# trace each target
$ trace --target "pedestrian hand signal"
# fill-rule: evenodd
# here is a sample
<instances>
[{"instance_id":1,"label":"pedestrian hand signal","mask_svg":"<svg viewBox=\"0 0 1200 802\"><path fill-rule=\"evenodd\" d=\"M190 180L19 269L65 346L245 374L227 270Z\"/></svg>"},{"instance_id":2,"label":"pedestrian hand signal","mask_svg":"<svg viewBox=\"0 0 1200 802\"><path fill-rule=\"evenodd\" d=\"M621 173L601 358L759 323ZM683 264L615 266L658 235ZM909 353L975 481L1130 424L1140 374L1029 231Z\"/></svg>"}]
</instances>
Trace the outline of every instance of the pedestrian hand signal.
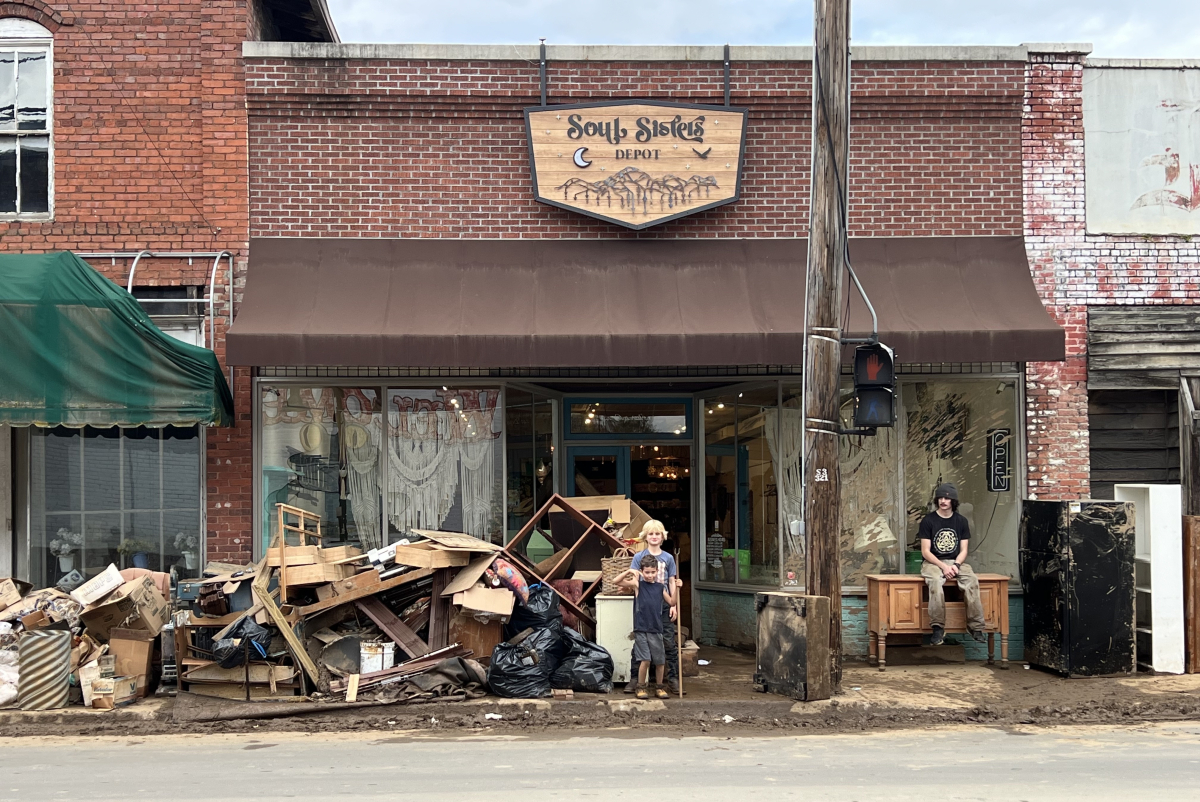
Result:
<instances>
[{"instance_id":1,"label":"pedestrian hand signal","mask_svg":"<svg viewBox=\"0 0 1200 802\"><path fill-rule=\"evenodd\" d=\"M855 390L854 426L861 428L893 427L895 423L895 356L893 350L879 342L856 347L853 370Z\"/></svg>"}]
</instances>

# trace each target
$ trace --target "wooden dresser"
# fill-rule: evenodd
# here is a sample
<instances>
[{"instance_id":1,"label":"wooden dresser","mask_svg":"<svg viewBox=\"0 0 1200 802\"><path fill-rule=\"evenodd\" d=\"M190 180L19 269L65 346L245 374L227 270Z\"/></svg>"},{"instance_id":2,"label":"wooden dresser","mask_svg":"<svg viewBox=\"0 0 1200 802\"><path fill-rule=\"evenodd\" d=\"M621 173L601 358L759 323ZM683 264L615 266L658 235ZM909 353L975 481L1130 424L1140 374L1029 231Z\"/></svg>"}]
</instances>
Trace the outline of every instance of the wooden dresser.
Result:
<instances>
[{"instance_id":1,"label":"wooden dresser","mask_svg":"<svg viewBox=\"0 0 1200 802\"><path fill-rule=\"evenodd\" d=\"M881 575L868 575L868 628L869 662L884 671L886 664L886 644L888 635L918 635L931 633L928 610L928 595L924 578L921 574ZM994 635L1000 633L1001 668L1008 669L1009 606L1008 601L1009 577L998 574L977 574L986 626L989 664L993 664L995 652ZM948 591L946 606L946 633L967 633L965 602L949 600L954 595ZM948 580L944 587L948 590L958 587L955 580Z\"/></svg>"}]
</instances>

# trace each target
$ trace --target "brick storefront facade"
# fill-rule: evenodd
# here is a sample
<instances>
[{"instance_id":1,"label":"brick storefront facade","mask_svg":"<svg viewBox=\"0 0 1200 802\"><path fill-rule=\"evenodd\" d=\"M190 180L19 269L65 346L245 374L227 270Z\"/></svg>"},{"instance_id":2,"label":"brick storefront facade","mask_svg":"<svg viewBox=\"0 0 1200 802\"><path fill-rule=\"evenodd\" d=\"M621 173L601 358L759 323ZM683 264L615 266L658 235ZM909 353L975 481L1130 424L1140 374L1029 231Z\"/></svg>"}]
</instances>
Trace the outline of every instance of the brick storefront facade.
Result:
<instances>
[{"instance_id":1,"label":"brick storefront facade","mask_svg":"<svg viewBox=\"0 0 1200 802\"><path fill-rule=\"evenodd\" d=\"M247 62L250 121L252 236L447 237L497 238L728 237L803 237L807 230L811 109L809 64L773 61L734 62L731 79L732 104L750 108L743 193L740 203L636 233L536 203L532 198L522 108L539 103L537 62L363 58L272 58L252 55ZM1019 142L1025 64L1015 61L868 60L856 61L853 81L852 232L857 236L1018 234L1021 229ZM653 61L552 62L547 66L550 104L635 98L719 104L722 97L721 62Z\"/></svg>"},{"instance_id":2,"label":"brick storefront facade","mask_svg":"<svg viewBox=\"0 0 1200 802\"><path fill-rule=\"evenodd\" d=\"M44 3L39 0L0 2L0 17L21 17L38 23L53 33L53 217L48 220L0 219L0 250L28 253L67 249L77 252L228 251L234 253L238 285L244 282L249 234L247 119L242 43L269 34L268 18L257 0L181 0L150 5L126 1ZM238 370L233 382L239 426L206 431L208 559L242 559L250 541L250 428L248 418L249 370ZM136 286L208 286L212 259L142 259L136 273ZM215 349L222 364L229 309L227 282L217 281ZM131 259L92 259L92 265L120 286L125 286Z\"/></svg>"},{"instance_id":3,"label":"brick storefront facade","mask_svg":"<svg viewBox=\"0 0 1200 802\"><path fill-rule=\"evenodd\" d=\"M1061 363L1038 363L1027 366L1027 431L1030 496L1052 498L1089 498L1088 308L1105 305L1193 304L1200 301L1200 244L1188 237L1089 234L1086 226L1083 92L1085 52L1031 53L1028 71L1022 138L1023 158L1025 239L1036 284L1048 310L1066 330L1067 360Z\"/></svg>"}]
</instances>

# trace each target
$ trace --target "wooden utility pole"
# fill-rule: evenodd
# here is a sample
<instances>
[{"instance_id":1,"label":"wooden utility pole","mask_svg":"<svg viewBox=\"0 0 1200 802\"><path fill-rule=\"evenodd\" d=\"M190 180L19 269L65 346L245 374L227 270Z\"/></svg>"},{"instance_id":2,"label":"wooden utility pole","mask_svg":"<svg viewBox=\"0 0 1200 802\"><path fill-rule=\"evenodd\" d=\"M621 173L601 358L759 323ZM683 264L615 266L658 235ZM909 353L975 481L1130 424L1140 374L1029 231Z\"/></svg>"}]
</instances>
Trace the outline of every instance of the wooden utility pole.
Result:
<instances>
[{"instance_id":1,"label":"wooden utility pole","mask_svg":"<svg viewBox=\"0 0 1200 802\"><path fill-rule=\"evenodd\" d=\"M850 0L815 0L815 37L813 75L812 175L805 317L806 323L804 471L805 478L804 509L806 544L806 593L830 598L830 651L832 688L838 692L841 680L840 474L839 465L839 385L840 381L842 278L845 270L846 208L848 201L849 47Z\"/></svg>"}]
</instances>

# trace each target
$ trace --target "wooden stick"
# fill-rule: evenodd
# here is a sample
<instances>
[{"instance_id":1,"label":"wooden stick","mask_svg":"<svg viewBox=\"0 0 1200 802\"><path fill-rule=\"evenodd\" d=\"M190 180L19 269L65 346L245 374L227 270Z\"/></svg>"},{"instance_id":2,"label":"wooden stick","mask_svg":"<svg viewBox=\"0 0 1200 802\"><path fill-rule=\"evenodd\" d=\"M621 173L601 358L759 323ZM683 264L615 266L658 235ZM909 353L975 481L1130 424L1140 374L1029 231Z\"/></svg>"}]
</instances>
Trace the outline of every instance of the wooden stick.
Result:
<instances>
[{"instance_id":1,"label":"wooden stick","mask_svg":"<svg viewBox=\"0 0 1200 802\"><path fill-rule=\"evenodd\" d=\"M682 613L681 598L676 598L676 605L678 612L676 621L677 639L677 674L678 694L681 701L684 695L683 686L682 643ZM678 572L679 558L679 552L677 551L675 555L676 569ZM681 590L681 586L675 590Z\"/></svg>"},{"instance_id":2,"label":"wooden stick","mask_svg":"<svg viewBox=\"0 0 1200 802\"><path fill-rule=\"evenodd\" d=\"M357 701L357 696L359 688L360 674L355 673L350 675L349 682L346 694L346 702L352 702Z\"/></svg>"}]
</instances>

